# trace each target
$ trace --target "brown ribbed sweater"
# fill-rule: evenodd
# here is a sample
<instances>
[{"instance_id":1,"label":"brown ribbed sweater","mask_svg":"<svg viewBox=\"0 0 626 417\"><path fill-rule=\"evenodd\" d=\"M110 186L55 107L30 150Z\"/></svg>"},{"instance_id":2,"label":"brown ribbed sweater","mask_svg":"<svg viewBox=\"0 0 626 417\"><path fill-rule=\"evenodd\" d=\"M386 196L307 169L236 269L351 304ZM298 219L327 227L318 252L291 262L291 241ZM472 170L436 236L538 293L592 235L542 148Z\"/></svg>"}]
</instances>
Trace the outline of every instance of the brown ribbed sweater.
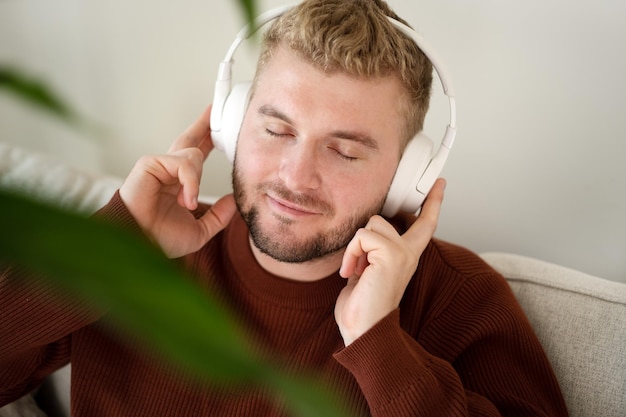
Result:
<instances>
[{"instance_id":1,"label":"brown ribbed sweater","mask_svg":"<svg viewBox=\"0 0 626 417\"><path fill-rule=\"evenodd\" d=\"M255 261L247 242L247 228L237 215L228 227L198 252L184 260L202 288L218 292L239 311L241 320L264 349L280 358L290 371L317 371L354 409L354 415L391 416L567 416L559 388L542 348L504 279L468 250L434 239L422 256L418 270L409 285L399 308L345 349L334 319L334 302L346 282L336 274L311 284L285 280L268 274ZM156 360L154 355L128 337L122 338L106 321L70 298L63 298L63 308L49 301L53 291L42 283L34 286L20 285L17 273L0 273L0 405L7 403L35 388L47 374L71 360L72 366L72 412L75 417L122 416L256 416L283 416L283 411L260 390L237 392L195 385L175 376L177 371ZM137 228L117 194L99 215L132 228ZM412 221L410 217L396 217L393 222L402 230Z\"/></svg>"}]
</instances>

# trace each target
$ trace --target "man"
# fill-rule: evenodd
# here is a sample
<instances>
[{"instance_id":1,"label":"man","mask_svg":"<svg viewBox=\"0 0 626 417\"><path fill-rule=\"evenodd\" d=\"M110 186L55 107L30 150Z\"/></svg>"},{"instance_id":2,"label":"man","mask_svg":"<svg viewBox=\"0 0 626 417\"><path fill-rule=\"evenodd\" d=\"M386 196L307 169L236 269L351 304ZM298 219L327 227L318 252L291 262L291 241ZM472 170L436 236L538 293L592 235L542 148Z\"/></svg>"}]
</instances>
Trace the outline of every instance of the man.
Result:
<instances>
[{"instance_id":1,"label":"man","mask_svg":"<svg viewBox=\"0 0 626 417\"><path fill-rule=\"evenodd\" d=\"M397 18L381 0L309 0L280 18L267 34L239 138L233 172L234 196L225 196L210 208L199 208L197 199L203 162L213 147L209 127L210 108L176 141L166 155L141 157L116 195L98 215L131 228L137 226L171 258L181 258L200 285L221 295L236 311L261 350L280 359L293 372L317 371L346 401L357 415L390 416L538 415L567 416L558 385L538 341L504 280L468 251L433 238L443 196L444 180L437 181L417 218L404 213L388 220L379 215L406 142L421 130L428 103L432 68L412 41L393 28L385 16ZM282 416L280 407L266 398L261 390L233 391L186 384L172 370L148 356L133 342L122 339L100 318L70 307L58 320L32 310L23 333L13 338L18 353L8 363L21 381L0 381L2 389L22 392L52 368L71 359L73 366L73 411L76 416L125 415L210 416ZM46 333L34 343L32 334Z\"/></svg>"}]
</instances>

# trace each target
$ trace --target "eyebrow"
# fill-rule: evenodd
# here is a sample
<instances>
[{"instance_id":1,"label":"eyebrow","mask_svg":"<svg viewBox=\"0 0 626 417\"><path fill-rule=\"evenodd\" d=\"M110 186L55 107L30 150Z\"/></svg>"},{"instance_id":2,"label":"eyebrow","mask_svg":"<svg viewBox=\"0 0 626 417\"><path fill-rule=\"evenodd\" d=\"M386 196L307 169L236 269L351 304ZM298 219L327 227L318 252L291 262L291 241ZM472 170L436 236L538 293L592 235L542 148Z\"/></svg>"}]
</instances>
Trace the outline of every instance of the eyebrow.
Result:
<instances>
[{"instance_id":1,"label":"eyebrow","mask_svg":"<svg viewBox=\"0 0 626 417\"><path fill-rule=\"evenodd\" d=\"M332 131L329 136L357 142L373 150L379 150L378 142L368 135L360 132L356 132L340 130ZM289 124L293 124L290 118L285 114L273 107L268 105L262 105L258 111L260 115L279 119Z\"/></svg>"},{"instance_id":2,"label":"eyebrow","mask_svg":"<svg viewBox=\"0 0 626 417\"><path fill-rule=\"evenodd\" d=\"M280 119L290 124L292 124L292 122L290 118L286 115L273 107L268 105L263 105L259 108L258 113L261 115Z\"/></svg>"},{"instance_id":3,"label":"eyebrow","mask_svg":"<svg viewBox=\"0 0 626 417\"><path fill-rule=\"evenodd\" d=\"M378 143L372 138L369 135L357 132L337 131L331 132L331 136L341 139L349 140L357 142L364 146L373 150L379 150Z\"/></svg>"}]
</instances>

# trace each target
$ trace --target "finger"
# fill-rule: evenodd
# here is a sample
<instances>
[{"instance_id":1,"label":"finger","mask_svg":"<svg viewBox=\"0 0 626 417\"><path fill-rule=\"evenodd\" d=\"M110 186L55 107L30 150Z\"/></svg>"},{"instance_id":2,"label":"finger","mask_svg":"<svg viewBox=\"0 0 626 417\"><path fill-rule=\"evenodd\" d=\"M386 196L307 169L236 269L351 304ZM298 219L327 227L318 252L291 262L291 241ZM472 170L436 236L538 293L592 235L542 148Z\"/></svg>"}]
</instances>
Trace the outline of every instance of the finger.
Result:
<instances>
[{"instance_id":1,"label":"finger","mask_svg":"<svg viewBox=\"0 0 626 417\"><path fill-rule=\"evenodd\" d=\"M213 238L218 233L226 227L232 218L236 211L236 206L234 198L232 194L228 194L219 199L199 220L204 224L206 233L206 240Z\"/></svg>"},{"instance_id":2,"label":"finger","mask_svg":"<svg viewBox=\"0 0 626 417\"><path fill-rule=\"evenodd\" d=\"M377 235L375 240L370 239L369 242L370 246L375 243L378 244L382 244L392 242L396 242L397 244L401 244L401 237L397 231L389 222L379 215L374 215L369 220L364 229L370 231L384 238L379 240ZM368 258L367 254L363 254L358 259L355 267L354 274L360 276L369 264ZM374 248L371 247L367 249L363 248L367 253Z\"/></svg>"},{"instance_id":3,"label":"finger","mask_svg":"<svg viewBox=\"0 0 626 417\"><path fill-rule=\"evenodd\" d=\"M367 253L374 248L374 244L383 244L385 240L392 241L402 239L395 228L380 215L374 215L368 221L364 228L359 230L346 248L342 262L342 269L339 274L344 277L348 277L354 274L361 275L365 269L369 264L367 257Z\"/></svg>"},{"instance_id":4,"label":"finger","mask_svg":"<svg viewBox=\"0 0 626 417\"><path fill-rule=\"evenodd\" d=\"M180 159L177 175L181 188L178 195L178 204L191 210L197 209L200 182L202 171L204 158L202 154L199 150L193 148L189 148L177 153Z\"/></svg>"},{"instance_id":5,"label":"finger","mask_svg":"<svg viewBox=\"0 0 626 417\"><path fill-rule=\"evenodd\" d=\"M369 264L367 256L367 254L364 254L359 257L357 261L356 266L354 273L358 276L362 275L365 270Z\"/></svg>"},{"instance_id":6,"label":"finger","mask_svg":"<svg viewBox=\"0 0 626 417\"><path fill-rule=\"evenodd\" d=\"M362 274L365 269L369 264L368 256L372 256L372 251L379 248L385 247L389 240L383 235L372 229L363 228L358 230L352 240L348 243L342 259L342 264L339 272L342 277L347 278L356 275Z\"/></svg>"},{"instance_id":7,"label":"finger","mask_svg":"<svg viewBox=\"0 0 626 417\"><path fill-rule=\"evenodd\" d=\"M341 266L339 272L340 276L344 278L349 278L356 273L359 262L363 263L362 258L367 257L367 253L363 249L358 240L358 232L357 232L346 248L342 258Z\"/></svg>"},{"instance_id":8,"label":"finger","mask_svg":"<svg viewBox=\"0 0 626 417\"><path fill-rule=\"evenodd\" d=\"M386 219L379 215L375 215L370 218L368 222L364 228L375 232L381 235L390 240L395 240L401 238L397 230Z\"/></svg>"},{"instance_id":9,"label":"finger","mask_svg":"<svg viewBox=\"0 0 626 417\"><path fill-rule=\"evenodd\" d=\"M210 121L211 105L209 105L195 122L191 125L173 142L168 151L169 154L187 148L199 148L202 152L205 159L213 148L213 145L210 134Z\"/></svg>"},{"instance_id":10,"label":"finger","mask_svg":"<svg viewBox=\"0 0 626 417\"><path fill-rule=\"evenodd\" d=\"M405 233L402 237L409 240L411 245L420 251L424 249L433 236L437 227L439 217L441 210L446 184L445 179L439 178L435 183L424 203L417 219Z\"/></svg>"}]
</instances>

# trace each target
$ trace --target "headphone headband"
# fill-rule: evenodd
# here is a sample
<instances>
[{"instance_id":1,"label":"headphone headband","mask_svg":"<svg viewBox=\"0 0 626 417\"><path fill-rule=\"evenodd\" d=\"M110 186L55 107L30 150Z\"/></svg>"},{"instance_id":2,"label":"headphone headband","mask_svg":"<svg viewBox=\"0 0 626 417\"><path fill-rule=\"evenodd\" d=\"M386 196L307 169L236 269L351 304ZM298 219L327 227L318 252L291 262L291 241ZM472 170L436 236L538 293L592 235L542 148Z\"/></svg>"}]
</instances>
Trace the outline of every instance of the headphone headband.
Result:
<instances>
[{"instance_id":1,"label":"headphone headband","mask_svg":"<svg viewBox=\"0 0 626 417\"><path fill-rule=\"evenodd\" d=\"M234 62L233 56L240 44L251 36L261 27L277 18L295 6L293 5L277 7L258 15L253 22L246 25L239 31L219 66L214 94L213 106L211 112L211 127L213 131L221 131L223 118L222 116L226 99L232 88L232 66Z\"/></svg>"}]
</instances>

